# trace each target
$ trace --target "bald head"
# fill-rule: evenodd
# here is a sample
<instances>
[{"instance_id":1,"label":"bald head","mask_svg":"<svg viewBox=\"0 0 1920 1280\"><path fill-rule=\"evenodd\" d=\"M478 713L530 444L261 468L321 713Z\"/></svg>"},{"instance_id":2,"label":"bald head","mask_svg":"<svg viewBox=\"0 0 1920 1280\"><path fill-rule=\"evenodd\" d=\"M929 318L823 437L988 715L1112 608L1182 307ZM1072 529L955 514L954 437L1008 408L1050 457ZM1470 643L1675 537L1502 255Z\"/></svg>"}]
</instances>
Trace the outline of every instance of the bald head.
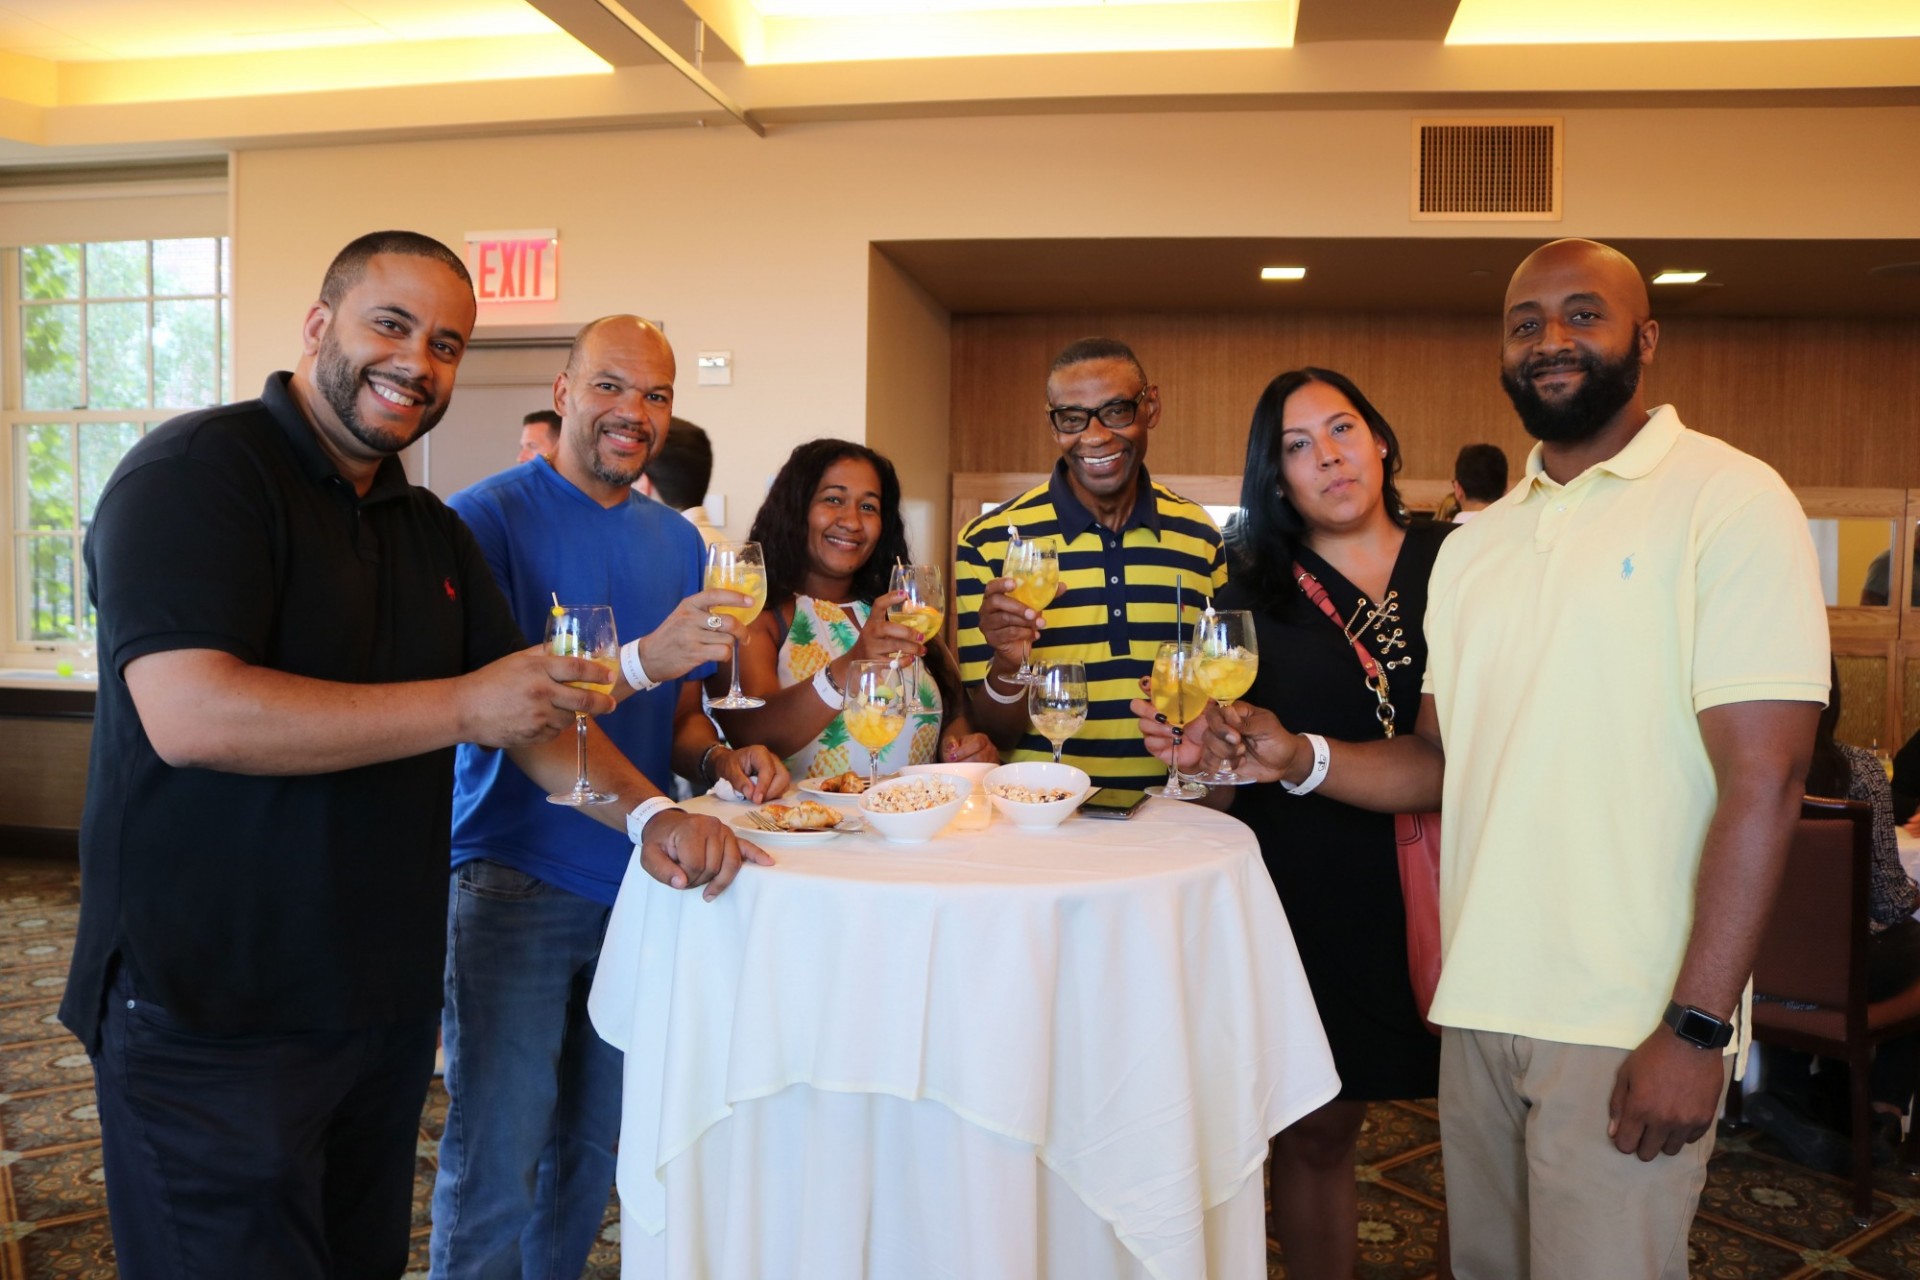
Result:
<instances>
[{"instance_id":1,"label":"bald head","mask_svg":"<svg viewBox=\"0 0 1920 1280\"><path fill-rule=\"evenodd\" d=\"M620 314L601 317L589 322L578 331L570 347L565 373L570 376L577 376L582 365L583 356L595 343L597 335L603 335L610 341L624 344L639 344L656 351L666 351L668 360L672 359L671 348L661 330L650 321L635 315Z\"/></svg>"},{"instance_id":2,"label":"bald head","mask_svg":"<svg viewBox=\"0 0 1920 1280\"><path fill-rule=\"evenodd\" d=\"M554 463L561 475L607 506L625 500L626 493L669 432L676 367L672 350L660 328L635 315L601 317L582 328L574 340L566 368L555 380L555 407L562 419L561 444Z\"/></svg>"},{"instance_id":3,"label":"bald head","mask_svg":"<svg viewBox=\"0 0 1920 1280\"><path fill-rule=\"evenodd\" d=\"M1634 324L1644 323L1650 317L1650 300L1641 271L1626 255L1607 245L1587 239L1556 240L1540 247L1523 260L1509 282L1505 304L1510 317L1515 307L1529 301L1540 304L1546 295L1595 294L1621 309Z\"/></svg>"},{"instance_id":4,"label":"bald head","mask_svg":"<svg viewBox=\"0 0 1920 1280\"><path fill-rule=\"evenodd\" d=\"M1615 249L1589 240L1569 239L1548 243L1530 254L1515 271L1508 287L1503 321L1502 383L1528 431L1552 449L1573 452L1600 450L1597 457L1608 457L1643 425L1646 417L1640 387L1642 369L1653 361L1658 336L1658 324L1651 319L1647 288L1635 264Z\"/></svg>"}]
</instances>

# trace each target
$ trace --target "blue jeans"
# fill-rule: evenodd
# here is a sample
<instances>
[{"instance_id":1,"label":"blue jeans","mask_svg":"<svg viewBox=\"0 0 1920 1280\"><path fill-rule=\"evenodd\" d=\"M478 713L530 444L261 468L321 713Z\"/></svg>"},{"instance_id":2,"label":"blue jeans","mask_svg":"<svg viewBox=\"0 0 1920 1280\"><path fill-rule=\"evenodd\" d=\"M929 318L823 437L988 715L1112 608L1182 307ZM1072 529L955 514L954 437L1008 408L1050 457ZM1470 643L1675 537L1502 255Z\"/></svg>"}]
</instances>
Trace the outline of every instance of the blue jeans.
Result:
<instances>
[{"instance_id":1,"label":"blue jeans","mask_svg":"<svg viewBox=\"0 0 1920 1280\"><path fill-rule=\"evenodd\" d=\"M610 909L505 866L479 859L455 870L450 893L443 1035L449 1105L432 1205L431 1276L436 1280L574 1280L580 1275L609 1202L620 1116L622 1055L599 1038L588 1019L587 1001Z\"/></svg>"}]
</instances>

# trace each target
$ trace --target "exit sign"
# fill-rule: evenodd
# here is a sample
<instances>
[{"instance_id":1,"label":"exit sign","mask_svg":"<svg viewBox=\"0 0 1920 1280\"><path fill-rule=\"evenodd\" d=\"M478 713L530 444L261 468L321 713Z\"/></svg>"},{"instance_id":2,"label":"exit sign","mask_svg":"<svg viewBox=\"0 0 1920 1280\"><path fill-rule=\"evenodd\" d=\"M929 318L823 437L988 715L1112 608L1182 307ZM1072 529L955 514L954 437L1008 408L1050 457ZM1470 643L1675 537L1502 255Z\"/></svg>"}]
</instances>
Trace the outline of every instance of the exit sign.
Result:
<instances>
[{"instance_id":1,"label":"exit sign","mask_svg":"<svg viewBox=\"0 0 1920 1280\"><path fill-rule=\"evenodd\" d=\"M558 236L555 228L511 231L468 232L465 237L467 266L472 277L478 301L485 303L555 301L558 293Z\"/></svg>"}]
</instances>

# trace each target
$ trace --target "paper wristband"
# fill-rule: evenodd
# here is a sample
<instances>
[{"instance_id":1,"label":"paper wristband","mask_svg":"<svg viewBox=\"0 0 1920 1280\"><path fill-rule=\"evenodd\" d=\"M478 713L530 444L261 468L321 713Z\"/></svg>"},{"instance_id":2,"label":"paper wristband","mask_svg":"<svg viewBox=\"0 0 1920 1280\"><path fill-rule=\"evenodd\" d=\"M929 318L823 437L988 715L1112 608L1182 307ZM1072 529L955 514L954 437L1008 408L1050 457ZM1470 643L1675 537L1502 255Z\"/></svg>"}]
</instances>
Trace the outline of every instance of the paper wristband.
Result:
<instances>
[{"instance_id":1,"label":"paper wristband","mask_svg":"<svg viewBox=\"0 0 1920 1280\"><path fill-rule=\"evenodd\" d=\"M1306 733L1301 735L1309 742L1313 752L1313 764L1307 777L1297 786L1281 781L1282 788L1292 795L1305 795L1315 790L1327 777L1330 761L1330 751L1326 739L1318 734Z\"/></svg>"}]
</instances>

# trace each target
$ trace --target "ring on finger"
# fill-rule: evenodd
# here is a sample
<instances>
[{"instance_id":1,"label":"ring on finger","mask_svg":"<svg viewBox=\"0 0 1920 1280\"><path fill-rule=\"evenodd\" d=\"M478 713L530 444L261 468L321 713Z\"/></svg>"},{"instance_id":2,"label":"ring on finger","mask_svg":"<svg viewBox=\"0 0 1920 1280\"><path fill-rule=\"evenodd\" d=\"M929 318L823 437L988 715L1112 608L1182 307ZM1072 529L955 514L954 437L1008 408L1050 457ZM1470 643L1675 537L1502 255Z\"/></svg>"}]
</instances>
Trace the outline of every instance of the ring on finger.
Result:
<instances>
[{"instance_id":1,"label":"ring on finger","mask_svg":"<svg viewBox=\"0 0 1920 1280\"><path fill-rule=\"evenodd\" d=\"M705 621L706 628L710 630L717 630L721 628L723 624L722 620L719 615L709 614Z\"/></svg>"}]
</instances>

